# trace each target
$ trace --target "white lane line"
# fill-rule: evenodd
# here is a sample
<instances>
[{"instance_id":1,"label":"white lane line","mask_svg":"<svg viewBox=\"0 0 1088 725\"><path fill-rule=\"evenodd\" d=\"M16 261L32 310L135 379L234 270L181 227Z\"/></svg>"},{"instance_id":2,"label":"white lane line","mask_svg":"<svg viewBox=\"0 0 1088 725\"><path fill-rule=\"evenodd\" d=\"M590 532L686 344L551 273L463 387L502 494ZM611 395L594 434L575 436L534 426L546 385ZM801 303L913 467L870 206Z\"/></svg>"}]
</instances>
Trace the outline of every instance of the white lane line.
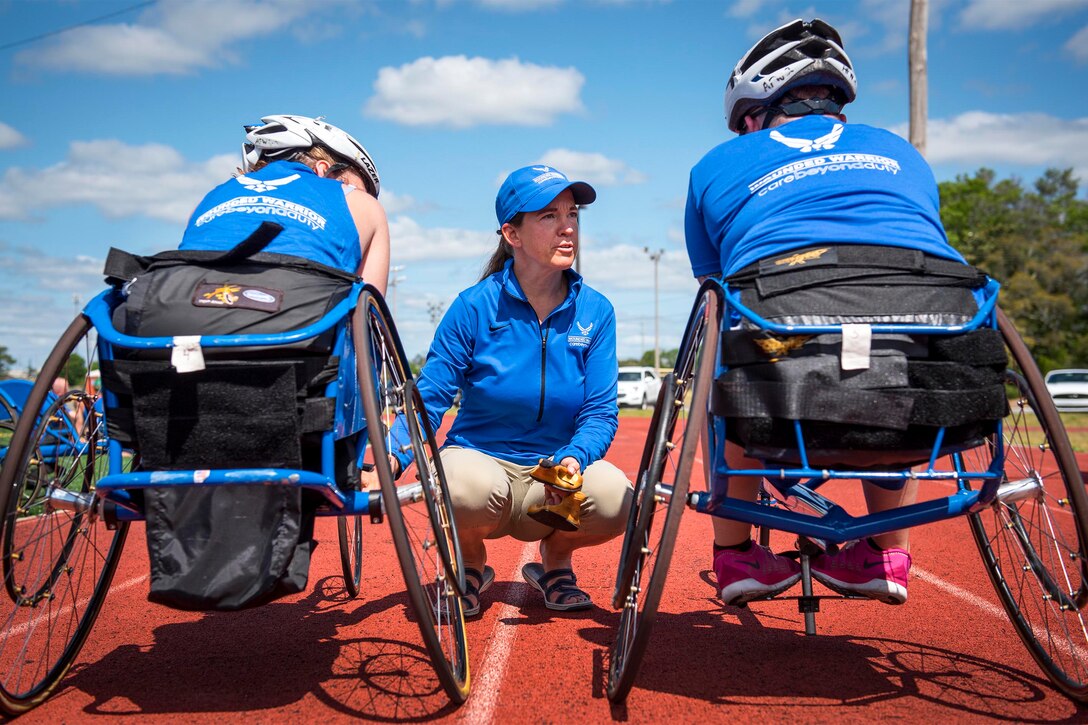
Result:
<instances>
[{"instance_id":1,"label":"white lane line","mask_svg":"<svg viewBox=\"0 0 1088 725\"><path fill-rule=\"evenodd\" d=\"M44 620L55 620L65 616L75 608L71 605L67 605L58 611L52 612L45 607L41 609L40 615L12 627L1 633L5 638L22 634L32 626L36 626ZM147 580L149 575L145 574L128 580L109 589L108 595L128 589ZM76 606L82 610L90 602L90 595L78 601Z\"/></svg>"},{"instance_id":2,"label":"white lane line","mask_svg":"<svg viewBox=\"0 0 1088 725\"><path fill-rule=\"evenodd\" d=\"M980 609L993 616L1003 619L1008 619L1004 609L935 575L917 566L911 566L910 574Z\"/></svg>"},{"instance_id":3,"label":"white lane line","mask_svg":"<svg viewBox=\"0 0 1088 725\"><path fill-rule=\"evenodd\" d=\"M912 575L976 607L997 618L1008 621L1008 616L1004 609L933 574L914 565L910 570ZM1040 626L1032 625L1032 630L1035 637L1046 649L1049 642L1051 649L1058 649L1082 663L1088 663L1088 648L1072 641L1056 640L1060 633L1053 635Z\"/></svg>"},{"instance_id":4,"label":"white lane line","mask_svg":"<svg viewBox=\"0 0 1088 725\"><path fill-rule=\"evenodd\" d=\"M496 708L517 633L517 624L505 624L504 620L514 617L527 601L529 586L514 587L510 601L503 603L496 619L491 640L480 662L480 672L472 681L472 694L465 706L459 712L458 720L475 725L488 725L494 721ZM536 543L526 543L518 562L509 577L508 581L521 581L521 568L536 558Z\"/></svg>"}]
</instances>

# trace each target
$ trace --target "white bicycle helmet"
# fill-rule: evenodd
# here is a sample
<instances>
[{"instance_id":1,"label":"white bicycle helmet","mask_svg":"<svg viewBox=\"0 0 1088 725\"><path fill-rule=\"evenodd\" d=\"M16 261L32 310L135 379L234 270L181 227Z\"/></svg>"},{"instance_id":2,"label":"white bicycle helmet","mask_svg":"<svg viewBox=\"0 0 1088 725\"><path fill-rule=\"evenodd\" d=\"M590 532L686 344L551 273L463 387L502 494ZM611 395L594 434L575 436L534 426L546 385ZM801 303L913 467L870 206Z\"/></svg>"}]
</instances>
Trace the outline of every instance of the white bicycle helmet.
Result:
<instances>
[{"instance_id":1,"label":"white bicycle helmet","mask_svg":"<svg viewBox=\"0 0 1088 725\"><path fill-rule=\"evenodd\" d=\"M804 85L824 85L834 88L831 99L813 99L785 109L789 115L804 115L808 113L838 113L842 107L856 98L857 82L850 60L843 48L840 36L832 26L817 18L809 22L798 19L769 32L747 52L732 71L725 94L725 115L730 129L738 133L744 133L744 117L757 108L771 105L793 88Z\"/></svg>"},{"instance_id":2,"label":"white bicycle helmet","mask_svg":"<svg viewBox=\"0 0 1088 725\"><path fill-rule=\"evenodd\" d=\"M364 147L350 135L325 121L323 117L313 118L296 115L272 115L261 118L262 125L245 125L246 135L242 150L242 171L249 172L258 162L288 159L315 146L321 146L346 164L355 168L372 186L371 192L376 198L380 190L380 180L375 164Z\"/></svg>"}]
</instances>

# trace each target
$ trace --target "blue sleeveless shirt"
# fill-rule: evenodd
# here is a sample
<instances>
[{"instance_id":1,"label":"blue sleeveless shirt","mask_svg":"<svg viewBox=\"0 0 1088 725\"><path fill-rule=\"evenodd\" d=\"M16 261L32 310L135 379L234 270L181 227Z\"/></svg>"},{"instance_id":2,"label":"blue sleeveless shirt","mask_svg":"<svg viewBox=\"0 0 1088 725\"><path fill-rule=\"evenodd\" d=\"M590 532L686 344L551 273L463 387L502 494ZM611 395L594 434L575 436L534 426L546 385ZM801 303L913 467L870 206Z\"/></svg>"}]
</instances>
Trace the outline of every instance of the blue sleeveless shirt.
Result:
<instances>
[{"instance_id":1,"label":"blue sleeveless shirt","mask_svg":"<svg viewBox=\"0 0 1088 725\"><path fill-rule=\"evenodd\" d=\"M345 187L341 182L319 177L307 166L298 162L279 161L221 184L206 195L191 216L179 248L183 250L228 250L246 238L265 220L281 224L285 229L262 251L302 257L355 274L361 262L360 238L345 198Z\"/></svg>"},{"instance_id":2,"label":"blue sleeveless shirt","mask_svg":"<svg viewBox=\"0 0 1088 725\"><path fill-rule=\"evenodd\" d=\"M713 149L691 170L685 222L686 242L694 276L730 274L758 260L814 244L849 243L904 247L963 262L962 256L949 245L940 219L938 188L928 164L907 141L890 132L861 124L847 124L827 116L808 116L769 130L742 135Z\"/></svg>"}]
</instances>

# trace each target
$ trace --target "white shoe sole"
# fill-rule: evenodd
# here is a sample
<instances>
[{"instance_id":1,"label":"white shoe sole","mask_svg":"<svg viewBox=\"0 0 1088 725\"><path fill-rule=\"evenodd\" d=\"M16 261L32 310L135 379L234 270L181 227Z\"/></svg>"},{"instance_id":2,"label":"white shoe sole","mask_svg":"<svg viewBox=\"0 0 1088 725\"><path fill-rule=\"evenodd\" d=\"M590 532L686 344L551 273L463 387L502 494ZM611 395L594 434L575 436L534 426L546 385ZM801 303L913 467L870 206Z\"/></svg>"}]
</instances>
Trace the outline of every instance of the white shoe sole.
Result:
<instances>
[{"instance_id":1,"label":"white shoe sole","mask_svg":"<svg viewBox=\"0 0 1088 725\"><path fill-rule=\"evenodd\" d=\"M897 605L905 603L908 597L907 588L894 582L881 579L875 580L865 583L846 583L824 574L812 571L813 578L838 593L848 596L862 596L888 604Z\"/></svg>"},{"instance_id":2,"label":"white shoe sole","mask_svg":"<svg viewBox=\"0 0 1088 725\"><path fill-rule=\"evenodd\" d=\"M741 580L733 583L719 591L719 596L726 605L734 606L757 600L770 598L787 590L797 583L802 575L798 573L774 585L765 584L754 579Z\"/></svg>"}]
</instances>

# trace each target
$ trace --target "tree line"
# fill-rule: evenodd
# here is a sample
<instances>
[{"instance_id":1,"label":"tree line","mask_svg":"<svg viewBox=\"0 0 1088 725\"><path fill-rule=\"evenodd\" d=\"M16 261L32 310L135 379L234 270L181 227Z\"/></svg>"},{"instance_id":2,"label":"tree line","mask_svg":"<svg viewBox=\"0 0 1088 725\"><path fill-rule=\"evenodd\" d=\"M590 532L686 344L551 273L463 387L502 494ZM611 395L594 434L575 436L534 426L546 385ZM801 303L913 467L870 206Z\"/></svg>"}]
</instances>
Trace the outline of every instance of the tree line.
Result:
<instances>
[{"instance_id":1,"label":"tree line","mask_svg":"<svg viewBox=\"0 0 1088 725\"><path fill-rule=\"evenodd\" d=\"M962 175L939 185L942 220L950 242L970 262L1001 283L1000 306L1013 321L1043 371L1067 367L1088 367L1088 202L1078 197L1078 182L1071 169L1049 169L1027 189L1018 178L998 179L992 170L984 168L971 175Z\"/></svg>"}]
</instances>

